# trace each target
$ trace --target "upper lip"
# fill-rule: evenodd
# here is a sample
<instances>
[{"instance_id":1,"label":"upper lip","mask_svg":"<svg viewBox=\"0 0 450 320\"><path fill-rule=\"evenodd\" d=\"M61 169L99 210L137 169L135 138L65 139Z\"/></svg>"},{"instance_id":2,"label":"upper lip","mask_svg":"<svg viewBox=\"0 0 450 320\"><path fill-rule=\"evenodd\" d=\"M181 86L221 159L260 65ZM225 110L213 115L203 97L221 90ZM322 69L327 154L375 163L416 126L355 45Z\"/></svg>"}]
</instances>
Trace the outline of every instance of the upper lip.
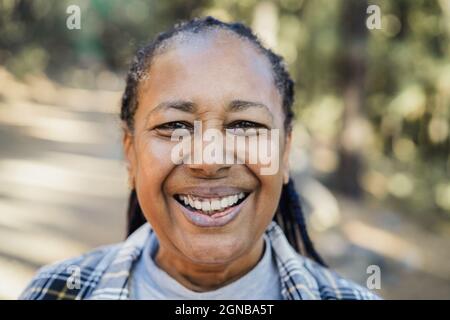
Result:
<instances>
[{"instance_id":1,"label":"upper lip","mask_svg":"<svg viewBox=\"0 0 450 320\"><path fill-rule=\"evenodd\" d=\"M242 192L247 193L251 191L243 188L227 186L198 186L196 187L186 187L179 190L174 194L183 195L189 195L204 198L214 198L225 197L238 194Z\"/></svg>"}]
</instances>

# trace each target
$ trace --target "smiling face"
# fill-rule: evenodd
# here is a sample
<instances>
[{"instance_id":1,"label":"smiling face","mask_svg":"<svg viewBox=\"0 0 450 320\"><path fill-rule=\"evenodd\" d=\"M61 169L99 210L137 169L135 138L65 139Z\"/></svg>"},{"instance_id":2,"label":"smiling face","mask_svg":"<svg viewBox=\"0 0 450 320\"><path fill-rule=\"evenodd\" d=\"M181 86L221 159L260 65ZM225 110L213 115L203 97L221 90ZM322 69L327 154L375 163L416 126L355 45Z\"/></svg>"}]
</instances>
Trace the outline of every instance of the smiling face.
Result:
<instances>
[{"instance_id":1,"label":"smiling face","mask_svg":"<svg viewBox=\"0 0 450 320\"><path fill-rule=\"evenodd\" d=\"M281 97L274 83L270 62L252 44L225 31L216 31L190 36L188 41L175 41L153 58L149 72L149 77L140 83L138 93L139 104L134 117L134 133L124 135L125 153L130 166L130 173L135 179L136 189L140 205L145 216L157 234L160 244L160 250L167 250L193 263L204 264L227 264L247 254L261 241L261 237L276 211L283 183L288 179L288 156L290 137L284 130L284 116ZM279 129L279 169L274 175L261 175L261 164L174 164L171 160L171 151L178 142L170 140L174 129L183 128L190 130L194 127L194 121L201 121L204 130L213 128L219 130L242 128L256 128Z\"/></svg>"}]
</instances>

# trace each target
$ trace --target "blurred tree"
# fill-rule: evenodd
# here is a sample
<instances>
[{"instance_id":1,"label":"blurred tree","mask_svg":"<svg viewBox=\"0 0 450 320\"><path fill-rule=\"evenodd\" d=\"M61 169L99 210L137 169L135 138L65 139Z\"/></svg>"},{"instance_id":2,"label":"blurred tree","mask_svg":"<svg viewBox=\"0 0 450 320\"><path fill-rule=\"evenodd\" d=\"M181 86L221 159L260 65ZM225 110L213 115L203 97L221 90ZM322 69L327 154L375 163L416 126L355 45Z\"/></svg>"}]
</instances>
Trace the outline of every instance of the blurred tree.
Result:
<instances>
[{"instance_id":1,"label":"blurred tree","mask_svg":"<svg viewBox=\"0 0 450 320\"><path fill-rule=\"evenodd\" d=\"M310 133L310 143L305 145L312 157L311 165L315 174L339 191L356 196L369 195L378 200L392 201L412 214L417 213L419 217L432 220L431 212L450 218L450 6L448 0L382 0L368 1L346 0L265 0L174 0L170 1L68 0L0 0L0 63L19 76L32 72L44 72L50 77L67 85L94 87L103 84L97 77L106 71L122 77L135 50L158 33L179 20L210 14L227 21L239 20L255 27L268 44L285 57L296 83L298 119ZM82 12L82 30L69 30L65 27L66 7L72 4L79 5ZM371 30L365 29L366 11L368 4L377 4L381 9L383 28Z\"/></svg>"},{"instance_id":2,"label":"blurred tree","mask_svg":"<svg viewBox=\"0 0 450 320\"><path fill-rule=\"evenodd\" d=\"M344 107L342 117L342 129L340 133L338 150L339 158L339 165L336 171L336 185L339 190L349 195L357 197L361 196L360 178L363 162L362 155L361 144L354 141L358 139L359 129L359 123L364 111L365 91L366 63L366 48L367 38L366 17L365 13L368 6L367 1L357 0L343 1L340 20L341 39L337 54L336 72L338 76L337 88L342 91Z\"/></svg>"}]
</instances>

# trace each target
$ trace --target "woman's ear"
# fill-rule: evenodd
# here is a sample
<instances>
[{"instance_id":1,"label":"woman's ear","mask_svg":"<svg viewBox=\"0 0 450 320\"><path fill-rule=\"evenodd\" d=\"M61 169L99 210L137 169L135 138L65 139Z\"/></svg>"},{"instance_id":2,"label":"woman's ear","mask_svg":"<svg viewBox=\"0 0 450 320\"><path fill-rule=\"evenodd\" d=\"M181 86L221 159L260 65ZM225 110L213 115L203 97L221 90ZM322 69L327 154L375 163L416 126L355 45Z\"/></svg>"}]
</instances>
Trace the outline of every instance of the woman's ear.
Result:
<instances>
[{"instance_id":1,"label":"woman's ear","mask_svg":"<svg viewBox=\"0 0 450 320\"><path fill-rule=\"evenodd\" d=\"M123 148L128 174L128 182L130 189L134 189L135 174L136 162L136 158L135 154L134 145L133 135L128 128L124 127L123 132Z\"/></svg>"},{"instance_id":2,"label":"woman's ear","mask_svg":"<svg viewBox=\"0 0 450 320\"><path fill-rule=\"evenodd\" d=\"M288 130L286 136L285 141L285 145L282 162L283 162L283 183L286 184L289 182L290 174L289 158L290 154L292 137L292 130Z\"/></svg>"}]
</instances>

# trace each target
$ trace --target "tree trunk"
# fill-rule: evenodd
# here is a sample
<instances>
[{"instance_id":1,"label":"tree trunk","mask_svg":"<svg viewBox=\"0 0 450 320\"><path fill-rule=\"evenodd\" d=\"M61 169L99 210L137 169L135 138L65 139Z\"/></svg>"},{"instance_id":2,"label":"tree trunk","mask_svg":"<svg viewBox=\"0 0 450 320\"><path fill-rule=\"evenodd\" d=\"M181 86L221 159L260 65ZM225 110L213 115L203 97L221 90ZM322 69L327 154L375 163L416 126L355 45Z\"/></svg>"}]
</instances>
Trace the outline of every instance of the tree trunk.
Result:
<instances>
[{"instance_id":1,"label":"tree trunk","mask_svg":"<svg viewBox=\"0 0 450 320\"><path fill-rule=\"evenodd\" d=\"M338 154L339 154L339 164L336 174L335 184L338 189L345 194L354 197L358 197L362 195L359 179L363 165L363 161L359 144L354 142L355 138L355 133L358 133L359 123L362 116L362 109L364 102L364 90L366 59L365 55L367 34L366 21L367 16L366 11L368 5L366 1L356 0L346 0L342 2L341 22L342 42L338 62L338 86L343 94L344 107L342 123L343 125L339 140Z\"/></svg>"}]
</instances>

